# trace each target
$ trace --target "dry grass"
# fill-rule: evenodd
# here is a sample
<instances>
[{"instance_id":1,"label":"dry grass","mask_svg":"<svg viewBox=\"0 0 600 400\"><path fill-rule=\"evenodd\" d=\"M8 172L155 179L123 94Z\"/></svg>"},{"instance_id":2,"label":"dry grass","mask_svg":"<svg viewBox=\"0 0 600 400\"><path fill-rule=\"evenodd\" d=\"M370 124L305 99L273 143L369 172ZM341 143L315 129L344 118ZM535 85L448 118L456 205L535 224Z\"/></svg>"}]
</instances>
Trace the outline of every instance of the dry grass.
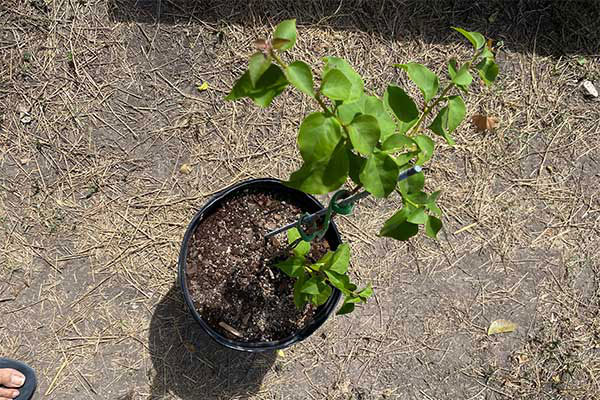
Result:
<instances>
[{"instance_id":1,"label":"dry grass","mask_svg":"<svg viewBox=\"0 0 600 400\"><path fill-rule=\"evenodd\" d=\"M39 398L73 399L220 398L301 399L594 398L600 391L598 251L600 103L584 98L578 84L582 78L600 81L599 8L595 2L491 2L341 1L265 2L197 1L60 0L2 1L0 11L0 355L22 358L36 369L40 379ZM300 39L292 57L318 63L323 55L345 56L378 94L389 81L404 83L416 96L417 91L389 65L414 59L441 73L448 56L466 57L470 50L448 27L455 25L481 31L503 43L498 56L502 77L493 89L477 89L466 98L471 113L487 113L500 117L500 128L494 133L478 133L466 122L456 134L458 146L452 150L441 143L427 173L429 187L443 189L445 233L439 243L423 238L404 244L375 238L378 228L399 203L364 201L353 218L339 220L342 233L353 249L355 279L375 285L377 297L349 317L331 319L314 337L286 351L285 356L240 354L220 349L203 336L185 311L175 285L177 249L190 216L213 193L245 178L269 176L285 178L299 162L293 143L299 118L315 105L289 91L265 111L245 103L225 103L222 98L244 67L254 39L267 34L279 19L298 16ZM508 318L520 324L515 333L488 338L486 328L495 318ZM183 162L194 166L190 175L178 172ZM194 85L207 81L211 89L199 93ZM34 121L24 124L19 111L28 111ZM161 12L160 24L149 12Z\"/></svg>"}]
</instances>

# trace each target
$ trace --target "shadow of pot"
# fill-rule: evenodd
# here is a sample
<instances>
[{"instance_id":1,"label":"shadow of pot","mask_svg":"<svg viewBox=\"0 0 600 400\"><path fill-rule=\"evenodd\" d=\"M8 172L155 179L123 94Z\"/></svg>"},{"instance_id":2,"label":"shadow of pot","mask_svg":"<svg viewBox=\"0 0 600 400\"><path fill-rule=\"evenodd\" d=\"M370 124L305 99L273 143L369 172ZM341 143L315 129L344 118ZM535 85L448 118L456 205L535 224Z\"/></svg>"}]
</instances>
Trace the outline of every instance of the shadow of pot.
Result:
<instances>
[{"instance_id":1,"label":"shadow of pot","mask_svg":"<svg viewBox=\"0 0 600 400\"><path fill-rule=\"evenodd\" d=\"M179 285L173 285L168 292L157 304L151 319L148 342L150 358L154 368L154 375L150 377L152 382L150 399L171 398L167 396L170 392L183 400L237 398L248 398L259 391L265 374L272 369L276 359L276 352L254 353L245 353L232 350L215 343L198 325L188 311L183 301Z\"/></svg>"}]
</instances>

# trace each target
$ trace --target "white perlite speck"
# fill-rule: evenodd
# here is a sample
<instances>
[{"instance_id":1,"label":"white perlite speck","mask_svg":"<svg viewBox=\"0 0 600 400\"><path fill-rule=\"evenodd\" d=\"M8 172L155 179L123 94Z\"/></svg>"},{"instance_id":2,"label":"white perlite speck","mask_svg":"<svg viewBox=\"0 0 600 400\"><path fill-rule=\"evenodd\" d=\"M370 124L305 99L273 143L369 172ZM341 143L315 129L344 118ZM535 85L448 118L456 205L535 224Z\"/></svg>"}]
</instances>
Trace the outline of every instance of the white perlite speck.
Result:
<instances>
[{"instance_id":1,"label":"white perlite speck","mask_svg":"<svg viewBox=\"0 0 600 400\"><path fill-rule=\"evenodd\" d=\"M582 84L583 87L586 94L595 98L599 97L598 96L598 92L596 88L592 82L588 80L584 80Z\"/></svg>"}]
</instances>

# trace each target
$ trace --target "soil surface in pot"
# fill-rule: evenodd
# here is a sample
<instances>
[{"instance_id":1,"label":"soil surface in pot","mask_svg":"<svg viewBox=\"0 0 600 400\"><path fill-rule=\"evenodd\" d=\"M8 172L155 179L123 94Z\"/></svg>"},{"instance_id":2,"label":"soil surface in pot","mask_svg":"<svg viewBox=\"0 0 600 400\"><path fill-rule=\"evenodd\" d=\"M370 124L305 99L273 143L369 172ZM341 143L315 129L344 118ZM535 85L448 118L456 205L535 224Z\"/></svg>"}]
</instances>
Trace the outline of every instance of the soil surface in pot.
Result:
<instances>
[{"instance_id":1,"label":"soil surface in pot","mask_svg":"<svg viewBox=\"0 0 600 400\"><path fill-rule=\"evenodd\" d=\"M316 309L309 304L302 310L296 309L293 299L293 280L273 265L293 254L287 248L287 237L284 233L265 242L264 235L271 230L293 221L304 212L289 195L278 193L268 193L247 189L221 203L213 213L205 217L197 227L189 243L187 258L187 285L196 308L205 321L215 329L231 339L249 342L280 340L297 332L310 322ZM313 242L308 258L314 262L324 255L330 248L326 240Z\"/></svg>"}]
</instances>

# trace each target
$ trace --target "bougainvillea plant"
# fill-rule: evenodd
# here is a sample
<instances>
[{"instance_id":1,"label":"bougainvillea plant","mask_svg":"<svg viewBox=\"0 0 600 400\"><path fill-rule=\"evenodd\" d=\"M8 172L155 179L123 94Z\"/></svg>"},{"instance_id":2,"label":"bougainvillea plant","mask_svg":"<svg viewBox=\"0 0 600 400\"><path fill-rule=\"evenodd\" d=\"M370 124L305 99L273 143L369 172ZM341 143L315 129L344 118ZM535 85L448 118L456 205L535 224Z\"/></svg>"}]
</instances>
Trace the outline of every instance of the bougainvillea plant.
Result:
<instances>
[{"instance_id":1,"label":"bougainvillea plant","mask_svg":"<svg viewBox=\"0 0 600 400\"><path fill-rule=\"evenodd\" d=\"M419 227L423 227L426 235L435 239L442 226L440 209L436 203L440 192L424 193L424 175L421 171L399 181L401 173L416 165L421 166L430 160L434 151L434 142L428 132L441 137L452 147L455 143L451 135L466 116L466 107L460 92L467 92L474 79L471 72L475 71L484 84L491 85L499 73L490 44L480 33L454 28L472 44L474 49L471 59L461 62L453 58L447 62L447 76L444 80L420 63L395 64L419 89L424 101L416 103L402 87L390 84L381 97L366 91L361 77L345 59L331 56L323 59L324 65L319 75L305 61L284 61L285 53L295 45L297 37L296 20L282 21L276 28L271 40L261 39L255 42L258 51L250 57L247 70L236 82L226 100L249 98L262 107L266 107L290 85L315 101L318 110L306 116L300 124L297 142L303 163L285 184L309 194L328 194L339 189L350 179L356 186L353 191L365 190L378 199L397 194L402 198L402 207L384 223L378 235L404 241L418 233ZM292 256L276 265L285 273L296 280L294 288L295 304L300 308L310 302L317 306L326 302L335 286L345 295L345 301L337 314L352 312L356 303L364 302L374 293L370 285L361 290L351 283L347 273L350 260L350 250L348 244L342 244L315 263L306 260L310 245L296 228L288 231L288 242L295 245Z\"/></svg>"}]
</instances>

